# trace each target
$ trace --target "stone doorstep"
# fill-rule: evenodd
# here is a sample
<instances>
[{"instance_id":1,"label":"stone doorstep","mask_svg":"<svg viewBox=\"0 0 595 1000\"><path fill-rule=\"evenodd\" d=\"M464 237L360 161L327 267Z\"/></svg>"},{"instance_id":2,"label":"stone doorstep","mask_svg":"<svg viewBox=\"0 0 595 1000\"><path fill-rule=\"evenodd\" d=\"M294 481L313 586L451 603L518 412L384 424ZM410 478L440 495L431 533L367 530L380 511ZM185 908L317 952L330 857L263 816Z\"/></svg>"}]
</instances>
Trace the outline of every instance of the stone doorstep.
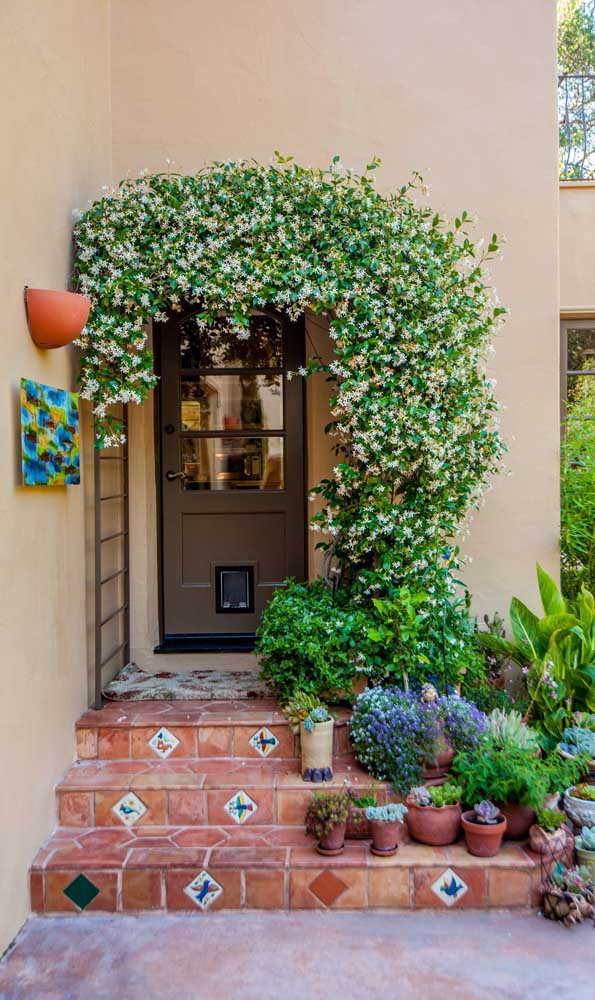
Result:
<instances>
[{"instance_id":1,"label":"stone doorstep","mask_svg":"<svg viewBox=\"0 0 595 1000\"><path fill-rule=\"evenodd\" d=\"M37 912L50 913L172 911L180 910L203 911L185 889L205 871L216 887L208 909L272 908L277 909L447 908L450 899L440 894L454 885L457 895L453 908L526 907L538 905L539 865L522 847L507 844L496 858L481 860L468 855L463 844L437 849L415 844L404 845L393 858L375 858L363 843L349 842L344 854L332 859L319 856L312 846L229 846L181 847L174 841L188 831L171 834L168 847L131 847L122 841L119 847L96 842L106 831L93 830L68 841L68 831L61 831L39 854L30 871L32 908ZM148 840L137 837L139 844Z\"/></svg>"}]
</instances>

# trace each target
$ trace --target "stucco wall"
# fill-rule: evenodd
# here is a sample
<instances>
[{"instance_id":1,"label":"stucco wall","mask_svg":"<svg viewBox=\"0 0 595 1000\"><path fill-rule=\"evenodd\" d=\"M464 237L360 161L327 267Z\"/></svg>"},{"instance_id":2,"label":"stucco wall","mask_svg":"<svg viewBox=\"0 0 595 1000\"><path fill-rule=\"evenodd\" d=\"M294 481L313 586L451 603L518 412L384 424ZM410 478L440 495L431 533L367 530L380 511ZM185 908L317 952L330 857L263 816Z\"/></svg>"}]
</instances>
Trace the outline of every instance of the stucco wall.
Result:
<instances>
[{"instance_id":1,"label":"stucco wall","mask_svg":"<svg viewBox=\"0 0 595 1000\"><path fill-rule=\"evenodd\" d=\"M574 317L595 317L595 270L593 266L593 250L595 242L595 182L574 183L568 182L560 185L560 302L562 314L570 314Z\"/></svg>"},{"instance_id":2,"label":"stucco wall","mask_svg":"<svg viewBox=\"0 0 595 1000\"><path fill-rule=\"evenodd\" d=\"M0 165L2 208L2 267L0 271L2 362L0 369L0 423L4 440L0 453L0 643L2 762L0 797L0 952L7 946L28 913L27 869L36 851L55 824L54 785L74 757L74 720L87 703L85 630L84 513L83 488L25 488L20 485L18 385L22 375L62 388L74 388L75 359L73 350L39 351L29 338L23 304L23 286L67 288L71 259L72 209L85 205L111 179L109 45L109 12L107 0L3 0L0 13L0 52L2 143Z\"/></svg>"},{"instance_id":3,"label":"stucco wall","mask_svg":"<svg viewBox=\"0 0 595 1000\"><path fill-rule=\"evenodd\" d=\"M479 230L488 235L495 230L508 236L505 259L494 267L494 279L512 314L499 340L493 368L504 409L501 423L509 444L509 476L501 476L475 521L466 548L474 560L467 573L478 611L506 610L511 593L535 601L535 560L558 572L558 391L557 150L554 0L504 0L491 4L468 0L429 0L416 6L402 0L258 0L230 5L194 0L114 0L112 24L113 147L115 176L166 168L166 159L174 161L174 169L190 173L212 159L252 156L265 161L276 148L306 163L325 164L339 151L345 162L360 169L374 153L385 161L379 179L383 186L400 185L416 168L430 181L432 204L454 216L463 208L479 216Z\"/></svg>"}]
</instances>

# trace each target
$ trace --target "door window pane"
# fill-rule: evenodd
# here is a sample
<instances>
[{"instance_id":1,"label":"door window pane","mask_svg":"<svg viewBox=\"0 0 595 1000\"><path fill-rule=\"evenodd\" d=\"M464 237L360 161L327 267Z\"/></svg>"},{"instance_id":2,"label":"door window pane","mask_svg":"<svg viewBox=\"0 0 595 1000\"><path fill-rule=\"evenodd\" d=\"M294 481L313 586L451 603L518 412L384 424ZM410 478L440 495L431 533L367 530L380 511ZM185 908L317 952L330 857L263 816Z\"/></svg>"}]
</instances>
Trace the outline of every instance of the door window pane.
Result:
<instances>
[{"instance_id":1,"label":"door window pane","mask_svg":"<svg viewBox=\"0 0 595 1000\"><path fill-rule=\"evenodd\" d=\"M581 371L586 369L595 370L595 329L579 328L567 328L568 359L567 370Z\"/></svg>"},{"instance_id":2,"label":"door window pane","mask_svg":"<svg viewBox=\"0 0 595 1000\"><path fill-rule=\"evenodd\" d=\"M284 442L283 437L244 437L181 438L182 468L186 476L183 483L185 490L205 490L218 491L241 490L284 490Z\"/></svg>"},{"instance_id":3,"label":"door window pane","mask_svg":"<svg viewBox=\"0 0 595 1000\"><path fill-rule=\"evenodd\" d=\"M244 340L232 328L228 317L222 316L208 326L198 326L195 315L184 321L180 328L180 367L185 368L283 368L282 345L282 323L274 317L261 313L255 313L250 317L249 334Z\"/></svg>"},{"instance_id":4,"label":"door window pane","mask_svg":"<svg viewBox=\"0 0 595 1000\"><path fill-rule=\"evenodd\" d=\"M260 375L247 373L238 375L210 375L197 378L182 378L181 383L181 427L182 431L235 430L283 430L283 375Z\"/></svg>"}]
</instances>

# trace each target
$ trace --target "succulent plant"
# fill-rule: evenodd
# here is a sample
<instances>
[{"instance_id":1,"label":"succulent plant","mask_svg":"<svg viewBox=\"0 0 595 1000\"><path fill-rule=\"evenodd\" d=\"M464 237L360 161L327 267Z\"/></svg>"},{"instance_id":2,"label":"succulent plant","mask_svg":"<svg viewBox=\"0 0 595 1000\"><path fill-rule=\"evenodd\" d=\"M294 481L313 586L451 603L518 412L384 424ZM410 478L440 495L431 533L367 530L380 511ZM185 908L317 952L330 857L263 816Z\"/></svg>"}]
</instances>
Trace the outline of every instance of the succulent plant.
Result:
<instances>
[{"instance_id":1,"label":"succulent plant","mask_svg":"<svg viewBox=\"0 0 595 1000\"><path fill-rule=\"evenodd\" d=\"M576 798L587 801L595 801L595 787L586 783L580 783L571 788L570 793L574 798Z\"/></svg>"},{"instance_id":2,"label":"succulent plant","mask_svg":"<svg viewBox=\"0 0 595 1000\"><path fill-rule=\"evenodd\" d=\"M488 727L487 732L495 744L518 747L518 748L537 751L539 747L537 733L523 722L520 712L513 710L509 712L496 708L488 716Z\"/></svg>"},{"instance_id":3,"label":"succulent plant","mask_svg":"<svg viewBox=\"0 0 595 1000\"><path fill-rule=\"evenodd\" d=\"M477 823L487 825L495 825L500 821L501 815L500 810L490 800L483 800L474 806L474 818Z\"/></svg>"},{"instance_id":4,"label":"succulent plant","mask_svg":"<svg viewBox=\"0 0 595 1000\"><path fill-rule=\"evenodd\" d=\"M327 721L332 718L324 704L317 697L297 691L292 698L283 708L283 712L291 726L294 733L298 733L302 723L307 732L311 732L315 724Z\"/></svg>"},{"instance_id":5,"label":"succulent plant","mask_svg":"<svg viewBox=\"0 0 595 1000\"><path fill-rule=\"evenodd\" d=\"M389 822L393 822L397 821L403 823L406 814L408 810L403 804L391 803L385 806L370 806L365 809L366 818L371 821Z\"/></svg>"},{"instance_id":6,"label":"succulent plant","mask_svg":"<svg viewBox=\"0 0 595 1000\"><path fill-rule=\"evenodd\" d=\"M306 833L315 835L319 840L324 836L329 834L336 825L346 822L351 802L349 795L345 790L337 793L315 793L308 807L305 818Z\"/></svg>"},{"instance_id":7,"label":"succulent plant","mask_svg":"<svg viewBox=\"0 0 595 1000\"><path fill-rule=\"evenodd\" d=\"M565 823L566 817L564 813L557 809L541 809L537 811L537 823L539 827L547 833L553 833Z\"/></svg>"},{"instance_id":8,"label":"succulent plant","mask_svg":"<svg viewBox=\"0 0 595 1000\"><path fill-rule=\"evenodd\" d=\"M432 800L430 794L430 790L426 785L412 787L410 791L410 795L413 799L416 806L428 806L432 804Z\"/></svg>"},{"instance_id":9,"label":"succulent plant","mask_svg":"<svg viewBox=\"0 0 595 1000\"><path fill-rule=\"evenodd\" d=\"M558 745L560 750L573 756L581 754L586 754L595 759L595 732L589 729L578 726L573 726L565 729L562 734L562 739Z\"/></svg>"},{"instance_id":10,"label":"succulent plant","mask_svg":"<svg viewBox=\"0 0 595 1000\"><path fill-rule=\"evenodd\" d=\"M575 842L577 848L582 850L595 852L595 827L591 827L583 826L580 835L577 836Z\"/></svg>"},{"instance_id":11,"label":"succulent plant","mask_svg":"<svg viewBox=\"0 0 595 1000\"><path fill-rule=\"evenodd\" d=\"M368 796L356 796L353 792L349 792L352 805L357 808L364 809L371 807L376 806L377 801L376 797L372 795Z\"/></svg>"}]
</instances>

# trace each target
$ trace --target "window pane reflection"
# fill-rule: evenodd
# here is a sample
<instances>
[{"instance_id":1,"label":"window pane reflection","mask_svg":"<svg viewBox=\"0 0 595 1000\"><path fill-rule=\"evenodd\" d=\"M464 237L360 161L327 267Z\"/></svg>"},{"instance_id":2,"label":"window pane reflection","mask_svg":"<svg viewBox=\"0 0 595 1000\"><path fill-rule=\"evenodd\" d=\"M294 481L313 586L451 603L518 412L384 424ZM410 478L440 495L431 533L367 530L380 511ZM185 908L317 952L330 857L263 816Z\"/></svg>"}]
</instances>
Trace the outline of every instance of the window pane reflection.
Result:
<instances>
[{"instance_id":1,"label":"window pane reflection","mask_svg":"<svg viewBox=\"0 0 595 1000\"><path fill-rule=\"evenodd\" d=\"M181 427L183 431L191 431L260 429L271 430L283 428L283 388L281 375L259 375L246 373L239 375L211 375L193 379L187 378L181 380Z\"/></svg>"},{"instance_id":2,"label":"window pane reflection","mask_svg":"<svg viewBox=\"0 0 595 1000\"><path fill-rule=\"evenodd\" d=\"M576 328L576 329L568 328L567 333L568 355L568 370L582 371L586 369L595 370L595 329Z\"/></svg>"},{"instance_id":3,"label":"window pane reflection","mask_svg":"<svg viewBox=\"0 0 595 1000\"><path fill-rule=\"evenodd\" d=\"M232 328L229 318L225 316L220 317L208 326L198 326L196 316L190 317L180 325L180 367L188 368L283 368L282 345L282 326L280 321L274 317L261 313L255 313L250 317L249 336L242 340Z\"/></svg>"},{"instance_id":4,"label":"window pane reflection","mask_svg":"<svg viewBox=\"0 0 595 1000\"><path fill-rule=\"evenodd\" d=\"M182 468L186 476L183 482L185 490L284 490L284 441L282 437L214 437L210 438L185 438L181 439L182 459Z\"/></svg>"}]
</instances>

